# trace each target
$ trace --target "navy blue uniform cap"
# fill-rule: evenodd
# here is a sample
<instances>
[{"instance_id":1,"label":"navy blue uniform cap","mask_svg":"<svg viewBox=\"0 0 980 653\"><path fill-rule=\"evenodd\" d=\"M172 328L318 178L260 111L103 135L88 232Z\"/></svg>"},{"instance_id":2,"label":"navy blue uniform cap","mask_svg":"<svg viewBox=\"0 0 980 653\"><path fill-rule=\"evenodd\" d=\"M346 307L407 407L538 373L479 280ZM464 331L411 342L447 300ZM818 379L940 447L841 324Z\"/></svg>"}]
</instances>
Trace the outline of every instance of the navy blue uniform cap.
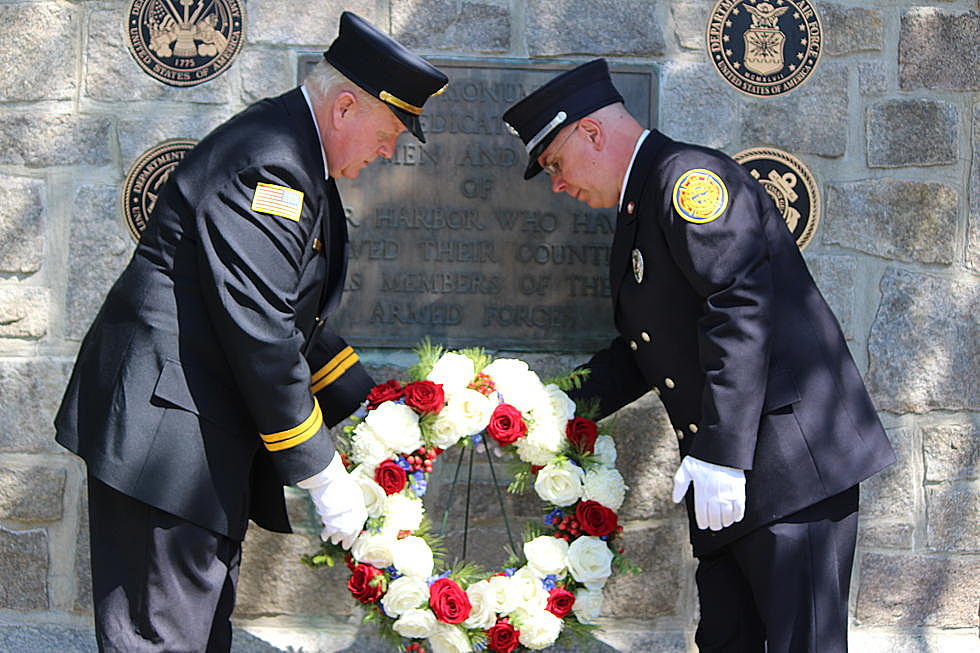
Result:
<instances>
[{"instance_id":1,"label":"navy blue uniform cap","mask_svg":"<svg viewBox=\"0 0 980 653\"><path fill-rule=\"evenodd\" d=\"M438 69L356 14L346 11L341 15L338 35L324 55L325 60L365 91L384 102L410 131L424 144L425 140L419 117L425 101L443 91L448 83L448 77Z\"/></svg>"},{"instance_id":2,"label":"navy blue uniform cap","mask_svg":"<svg viewBox=\"0 0 980 653\"><path fill-rule=\"evenodd\" d=\"M503 119L521 139L530 158L524 177L530 179L542 170L537 159L553 140L561 128L610 104L624 101L612 83L605 59L597 59L560 74L508 109L503 115Z\"/></svg>"}]
</instances>

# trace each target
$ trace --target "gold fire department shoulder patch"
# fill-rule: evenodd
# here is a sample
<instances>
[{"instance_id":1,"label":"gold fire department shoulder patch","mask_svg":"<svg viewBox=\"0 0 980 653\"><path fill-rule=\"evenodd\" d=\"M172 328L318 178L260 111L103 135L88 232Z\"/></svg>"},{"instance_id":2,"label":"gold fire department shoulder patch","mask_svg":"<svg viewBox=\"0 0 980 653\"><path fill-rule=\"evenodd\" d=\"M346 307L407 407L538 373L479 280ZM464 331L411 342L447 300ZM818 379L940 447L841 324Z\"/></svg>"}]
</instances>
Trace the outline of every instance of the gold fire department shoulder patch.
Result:
<instances>
[{"instance_id":1,"label":"gold fire department shoulder patch","mask_svg":"<svg viewBox=\"0 0 980 653\"><path fill-rule=\"evenodd\" d=\"M674 186L672 194L674 208L682 218L690 223L701 224L710 222L721 216L727 208L729 196L727 188L721 179L714 173L706 169L693 169L681 174Z\"/></svg>"}]
</instances>

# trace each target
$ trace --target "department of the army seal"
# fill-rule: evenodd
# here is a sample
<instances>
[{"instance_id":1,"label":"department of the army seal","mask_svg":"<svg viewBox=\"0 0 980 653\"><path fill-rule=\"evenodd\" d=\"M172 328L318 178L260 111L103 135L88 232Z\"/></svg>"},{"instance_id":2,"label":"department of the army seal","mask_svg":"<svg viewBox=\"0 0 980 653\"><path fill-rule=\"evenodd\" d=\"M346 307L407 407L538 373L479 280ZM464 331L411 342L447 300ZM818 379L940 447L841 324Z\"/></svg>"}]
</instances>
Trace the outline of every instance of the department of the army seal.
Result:
<instances>
[{"instance_id":1,"label":"department of the army seal","mask_svg":"<svg viewBox=\"0 0 980 653\"><path fill-rule=\"evenodd\" d=\"M822 46L822 31L819 19L809 0L717 0L709 19L706 36L708 55L723 78L738 90L749 95L763 97L783 94L804 83L812 74L818 62Z\"/></svg>"},{"instance_id":2,"label":"department of the army seal","mask_svg":"<svg viewBox=\"0 0 980 653\"><path fill-rule=\"evenodd\" d=\"M819 222L821 210L819 191L812 175L806 166L796 157L786 152L772 148L749 148L732 156L759 181L772 198L783 217L798 246L802 249L809 243L816 231Z\"/></svg>"},{"instance_id":3,"label":"department of the army seal","mask_svg":"<svg viewBox=\"0 0 980 653\"><path fill-rule=\"evenodd\" d=\"M141 155L132 166L126 177L120 200L124 218L134 240L138 241L156 202L160 190L172 171L188 152L196 145L198 141L187 139L171 139L158 144Z\"/></svg>"},{"instance_id":4,"label":"department of the army seal","mask_svg":"<svg viewBox=\"0 0 980 653\"><path fill-rule=\"evenodd\" d=\"M168 85L182 87L197 85L217 77L231 65L243 45L245 17L244 9L238 0L131 0L126 27L128 47L138 65L150 76Z\"/></svg>"}]
</instances>

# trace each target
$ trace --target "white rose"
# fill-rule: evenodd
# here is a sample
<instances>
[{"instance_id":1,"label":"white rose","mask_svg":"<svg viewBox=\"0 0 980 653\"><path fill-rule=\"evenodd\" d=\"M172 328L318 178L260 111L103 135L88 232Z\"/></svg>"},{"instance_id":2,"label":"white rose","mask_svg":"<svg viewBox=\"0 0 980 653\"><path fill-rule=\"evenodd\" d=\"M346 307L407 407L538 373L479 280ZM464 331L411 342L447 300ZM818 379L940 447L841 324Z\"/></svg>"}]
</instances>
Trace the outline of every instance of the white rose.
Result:
<instances>
[{"instance_id":1,"label":"white rose","mask_svg":"<svg viewBox=\"0 0 980 653\"><path fill-rule=\"evenodd\" d=\"M398 633L404 637L411 638L425 638L429 636L435 626L437 621L433 613L427 609L412 609L403 613L393 624L393 629Z\"/></svg>"},{"instance_id":2,"label":"white rose","mask_svg":"<svg viewBox=\"0 0 980 653\"><path fill-rule=\"evenodd\" d=\"M458 627L440 622L436 622L428 637L428 640L432 649L432 653L468 653L471 649L469 641L462 631Z\"/></svg>"},{"instance_id":3,"label":"white rose","mask_svg":"<svg viewBox=\"0 0 980 653\"><path fill-rule=\"evenodd\" d=\"M434 562L431 549L423 538L415 536L410 536L395 541L392 547L393 564L400 574L424 579L432 575Z\"/></svg>"},{"instance_id":4,"label":"white rose","mask_svg":"<svg viewBox=\"0 0 980 653\"><path fill-rule=\"evenodd\" d=\"M601 468L587 473L583 485L583 499L596 501L611 510L618 511L624 501L626 488L623 478L619 471L613 468Z\"/></svg>"},{"instance_id":5,"label":"white rose","mask_svg":"<svg viewBox=\"0 0 980 653\"><path fill-rule=\"evenodd\" d=\"M497 390L506 402L517 408L524 413L539 405L550 405L549 397L536 373L528 369L527 363L516 359L496 359L482 371L492 378Z\"/></svg>"},{"instance_id":6,"label":"white rose","mask_svg":"<svg viewBox=\"0 0 980 653\"><path fill-rule=\"evenodd\" d=\"M471 607L470 615L463 623L465 627L485 630L491 628L496 622L496 593L488 580L483 580L470 585L466 588L466 593L470 601Z\"/></svg>"},{"instance_id":7,"label":"white rose","mask_svg":"<svg viewBox=\"0 0 980 653\"><path fill-rule=\"evenodd\" d=\"M505 590L507 595L505 601L507 605L536 610L544 610L550 594L545 590L537 573L529 567L525 566L516 571L508 580Z\"/></svg>"},{"instance_id":8,"label":"white rose","mask_svg":"<svg viewBox=\"0 0 980 653\"><path fill-rule=\"evenodd\" d=\"M362 464L357 466L350 474L360 487L364 500L365 506L370 517L378 517L382 515L384 511L385 500L388 496L382 488L375 482L373 469L375 465Z\"/></svg>"},{"instance_id":9,"label":"white rose","mask_svg":"<svg viewBox=\"0 0 980 653\"><path fill-rule=\"evenodd\" d=\"M538 471L534 486L537 493L543 500L558 506L564 506L571 505L581 497L583 480L585 476L584 470L567 459L564 459L556 463L550 463Z\"/></svg>"},{"instance_id":10,"label":"white rose","mask_svg":"<svg viewBox=\"0 0 980 653\"><path fill-rule=\"evenodd\" d=\"M429 435L433 444L438 447L446 449L454 445L465 435L462 431L461 426L450 409L452 405L452 398L449 403L437 416L430 429Z\"/></svg>"},{"instance_id":11,"label":"white rose","mask_svg":"<svg viewBox=\"0 0 980 653\"><path fill-rule=\"evenodd\" d=\"M434 443L438 446L445 448L453 444L461 437L480 432L487 426L496 404L486 396L472 389L464 389L450 397L447 405L437 418L435 424L435 430L445 430L446 444Z\"/></svg>"},{"instance_id":12,"label":"white rose","mask_svg":"<svg viewBox=\"0 0 980 653\"><path fill-rule=\"evenodd\" d=\"M418 416L409 406L388 401L383 403L367 415L364 423L368 424L378 438L387 446L396 452L403 453L412 452L422 444L422 437L418 422Z\"/></svg>"},{"instance_id":13,"label":"white rose","mask_svg":"<svg viewBox=\"0 0 980 653\"><path fill-rule=\"evenodd\" d=\"M382 461L390 457L395 452L386 445L370 425L362 421L355 429L352 436L352 454L355 461L374 467Z\"/></svg>"},{"instance_id":14,"label":"white rose","mask_svg":"<svg viewBox=\"0 0 980 653\"><path fill-rule=\"evenodd\" d=\"M583 536L578 538L570 544L568 554L569 570L574 579L592 589L601 589L612 572L611 565L614 556L606 542L595 536Z\"/></svg>"},{"instance_id":15,"label":"white rose","mask_svg":"<svg viewBox=\"0 0 980 653\"><path fill-rule=\"evenodd\" d=\"M375 533L368 531L363 531L355 540L351 548L351 553L357 561L367 563L384 570L393 563L392 549L396 541L395 537L385 532Z\"/></svg>"},{"instance_id":16,"label":"white rose","mask_svg":"<svg viewBox=\"0 0 980 653\"><path fill-rule=\"evenodd\" d=\"M545 386L545 390L549 398L552 411L557 421L561 424L565 424L574 417L576 407L574 401L569 398L567 394L563 391L555 384L549 384Z\"/></svg>"},{"instance_id":17,"label":"white rose","mask_svg":"<svg viewBox=\"0 0 980 653\"><path fill-rule=\"evenodd\" d=\"M389 531L416 531L420 526L424 512L424 505L421 499L400 493L386 496L384 508L384 530Z\"/></svg>"},{"instance_id":18,"label":"white rose","mask_svg":"<svg viewBox=\"0 0 980 653\"><path fill-rule=\"evenodd\" d=\"M562 620L544 609L536 610L528 610L521 608L513 614L514 619L519 625L520 633L518 639L520 643L530 649L538 650L550 647L557 639L562 629Z\"/></svg>"},{"instance_id":19,"label":"white rose","mask_svg":"<svg viewBox=\"0 0 980 653\"><path fill-rule=\"evenodd\" d=\"M446 352L435 364L426 379L435 383L442 384L444 392L449 395L467 387L474 378L476 374L472 360L466 356L455 352Z\"/></svg>"},{"instance_id":20,"label":"white rose","mask_svg":"<svg viewBox=\"0 0 980 653\"><path fill-rule=\"evenodd\" d=\"M594 448L594 453L602 466L609 468L615 467L617 459L617 452L615 442L613 438L607 435L602 435L597 438Z\"/></svg>"},{"instance_id":21,"label":"white rose","mask_svg":"<svg viewBox=\"0 0 980 653\"><path fill-rule=\"evenodd\" d=\"M580 623L587 624L593 624L599 616L601 612L603 601L603 594L601 589L594 590L585 588L581 588L575 591L575 601L573 607L573 612Z\"/></svg>"},{"instance_id":22,"label":"white rose","mask_svg":"<svg viewBox=\"0 0 980 653\"><path fill-rule=\"evenodd\" d=\"M567 555L569 546L568 542L563 539L547 535L543 535L525 543L523 547L524 554L528 562L528 567L532 568L542 578L552 574L558 576L564 572L568 561Z\"/></svg>"},{"instance_id":23,"label":"white rose","mask_svg":"<svg viewBox=\"0 0 980 653\"><path fill-rule=\"evenodd\" d=\"M495 612L502 614L508 614L518 607L518 593L510 591L510 577L504 576L492 576L488 581L495 603Z\"/></svg>"},{"instance_id":24,"label":"white rose","mask_svg":"<svg viewBox=\"0 0 980 653\"><path fill-rule=\"evenodd\" d=\"M386 614L392 617L398 617L420 606L427 604L429 597L429 589L426 581L420 578L408 576L402 576L389 583L388 588L381 600L382 605Z\"/></svg>"}]
</instances>

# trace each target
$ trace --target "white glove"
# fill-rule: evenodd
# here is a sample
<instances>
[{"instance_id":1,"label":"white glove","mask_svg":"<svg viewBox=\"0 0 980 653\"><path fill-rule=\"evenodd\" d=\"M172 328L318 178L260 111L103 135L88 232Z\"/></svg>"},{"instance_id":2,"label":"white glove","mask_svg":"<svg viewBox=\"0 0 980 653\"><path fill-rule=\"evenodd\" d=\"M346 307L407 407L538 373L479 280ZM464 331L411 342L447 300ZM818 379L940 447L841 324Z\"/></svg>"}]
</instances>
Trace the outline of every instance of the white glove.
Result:
<instances>
[{"instance_id":1,"label":"white glove","mask_svg":"<svg viewBox=\"0 0 980 653\"><path fill-rule=\"evenodd\" d=\"M689 484L694 483L694 504L697 527L701 529L719 530L743 519L745 510L746 495L745 490L745 478L743 470L709 463L690 456L685 456L674 476L673 502L678 503L683 500Z\"/></svg>"},{"instance_id":2,"label":"white glove","mask_svg":"<svg viewBox=\"0 0 980 653\"><path fill-rule=\"evenodd\" d=\"M368 516L360 487L344 468L340 455L336 453L330 464L323 470L314 476L299 482L298 486L308 491L323 524L321 539L340 545L345 549L349 549L355 538L359 535Z\"/></svg>"}]
</instances>

